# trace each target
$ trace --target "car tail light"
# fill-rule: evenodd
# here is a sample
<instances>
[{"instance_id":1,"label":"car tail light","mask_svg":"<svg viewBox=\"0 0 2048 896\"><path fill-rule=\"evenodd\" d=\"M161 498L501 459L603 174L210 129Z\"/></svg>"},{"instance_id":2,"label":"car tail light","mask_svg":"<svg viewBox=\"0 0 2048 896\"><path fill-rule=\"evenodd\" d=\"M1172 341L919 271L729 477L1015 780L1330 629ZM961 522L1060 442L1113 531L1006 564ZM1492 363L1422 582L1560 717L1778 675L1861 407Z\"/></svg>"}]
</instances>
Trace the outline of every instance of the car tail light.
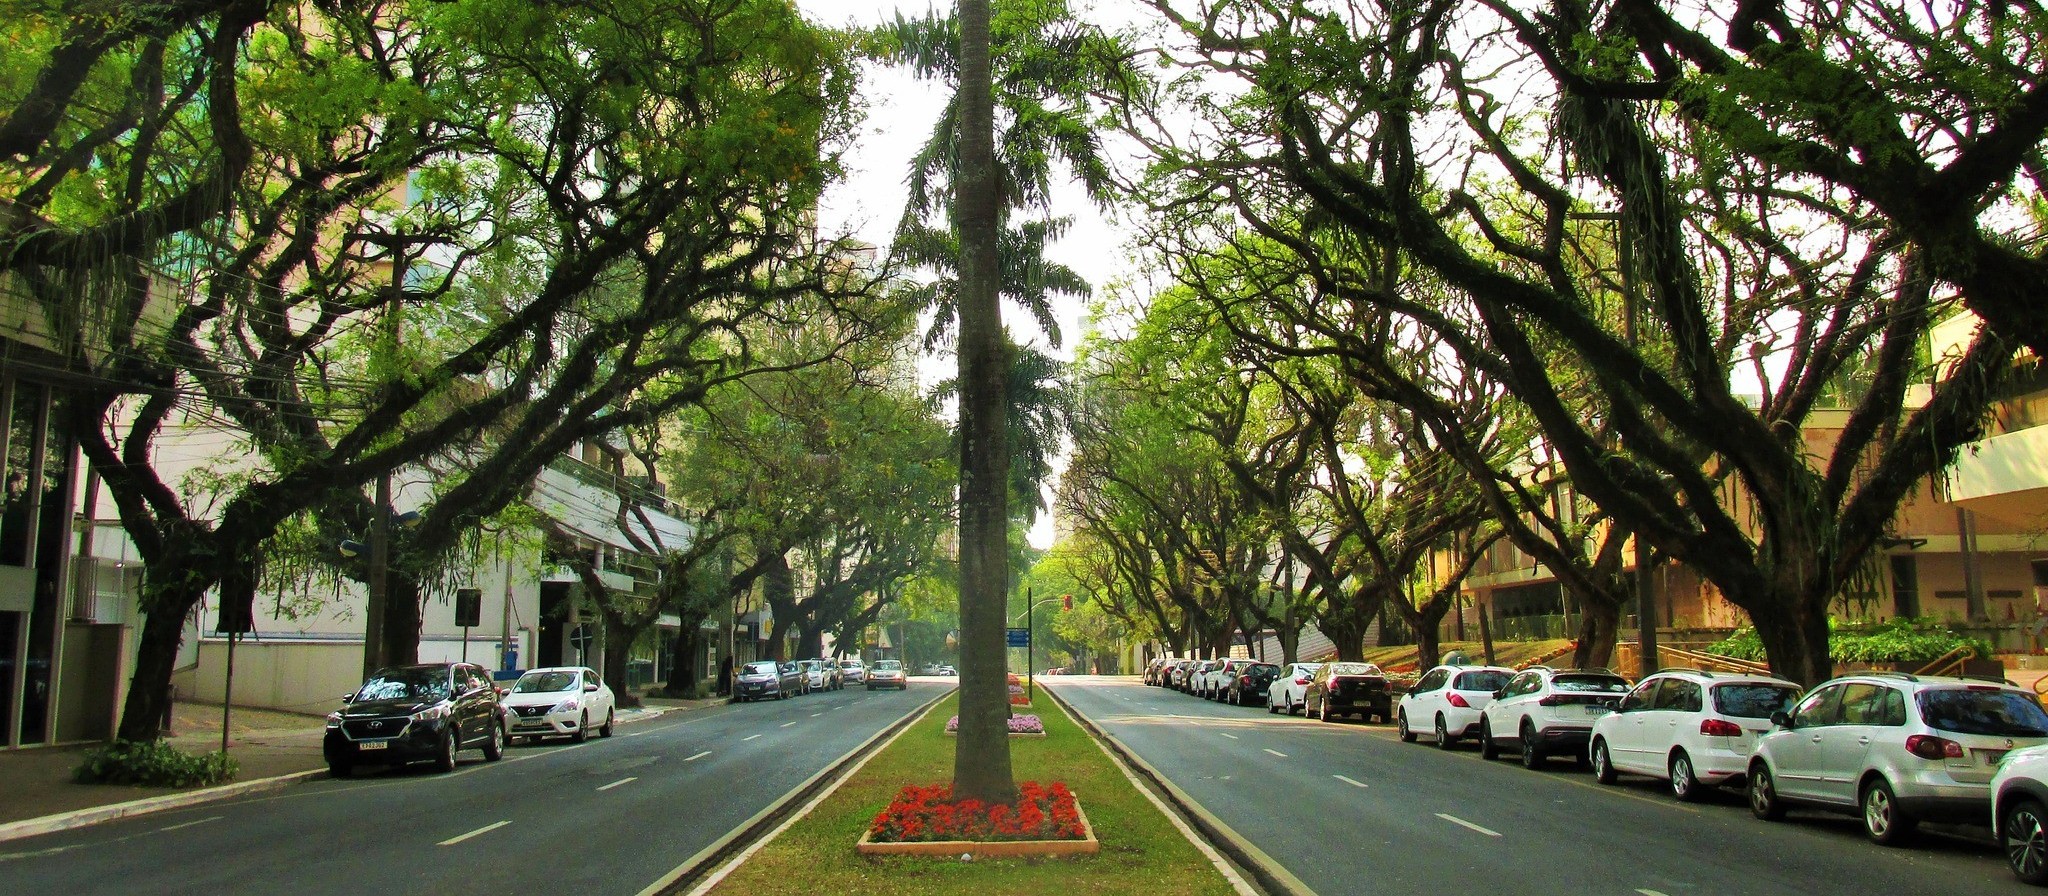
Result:
<instances>
[{"instance_id":1,"label":"car tail light","mask_svg":"<svg viewBox=\"0 0 2048 896\"><path fill-rule=\"evenodd\" d=\"M1552 694L1541 698L1537 702L1539 705L1548 707L1561 705L1567 702L1564 697Z\"/></svg>"},{"instance_id":2,"label":"car tail light","mask_svg":"<svg viewBox=\"0 0 2048 896\"><path fill-rule=\"evenodd\" d=\"M1307 677L1299 677L1295 679L1293 684L1305 686L1309 683L1310 679Z\"/></svg>"},{"instance_id":3,"label":"car tail light","mask_svg":"<svg viewBox=\"0 0 2048 896\"><path fill-rule=\"evenodd\" d=\"M1944 738L1928 735L1911 735L1906 740L1906 750L1916 756L1930 760L1939 760L1945 758L1961 758L1964 754L1962 746L1957 742Z\"/></svg>"},{"instance_id":4,"label":"car tail light","mask_svg":"<svg viewBox=\"0 0 2048 896\"><path fill-rule=\"evenodd\" d=\"M1735 737L1742 735L1742 728L1738 725L1727 720L1710 718L1701 720L1699 732L1705 736Z\"/></svg>"},{"instance_id":5,"label":"car tail light","mask_svg":"<svg viewBox=\"0 0 2048 896\"><path fill-rule=\"evenodd\" d=\"M1451 706L1459 708L1470 708L1470 704L1458 692L1452 692L1448 694L1447 701Z\"/></svg>"}]
</instances>

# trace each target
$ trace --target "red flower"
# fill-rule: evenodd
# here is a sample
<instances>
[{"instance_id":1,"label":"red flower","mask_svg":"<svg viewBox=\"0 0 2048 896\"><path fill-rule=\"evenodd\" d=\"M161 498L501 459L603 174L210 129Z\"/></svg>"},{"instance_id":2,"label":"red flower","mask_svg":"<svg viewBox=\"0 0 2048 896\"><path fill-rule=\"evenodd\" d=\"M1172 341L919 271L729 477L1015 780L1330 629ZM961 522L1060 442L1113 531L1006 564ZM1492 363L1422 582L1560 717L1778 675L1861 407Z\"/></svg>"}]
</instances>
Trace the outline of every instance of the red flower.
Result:
<instances>
[{"instance_id":1,"label":"red flower","mask_svg":"<svg viewBox=\"0 0 2048 896\"><path fill-rule=\"evenodd\" d=\"M1022 782L1015 803L991 804L972 799L953 802L950 785L905 786L894 801L874 818L868 831L875 841L886 842L1081 839L1083 833L1074 796L1063 783Z\"/></svg>"}]
</instances>

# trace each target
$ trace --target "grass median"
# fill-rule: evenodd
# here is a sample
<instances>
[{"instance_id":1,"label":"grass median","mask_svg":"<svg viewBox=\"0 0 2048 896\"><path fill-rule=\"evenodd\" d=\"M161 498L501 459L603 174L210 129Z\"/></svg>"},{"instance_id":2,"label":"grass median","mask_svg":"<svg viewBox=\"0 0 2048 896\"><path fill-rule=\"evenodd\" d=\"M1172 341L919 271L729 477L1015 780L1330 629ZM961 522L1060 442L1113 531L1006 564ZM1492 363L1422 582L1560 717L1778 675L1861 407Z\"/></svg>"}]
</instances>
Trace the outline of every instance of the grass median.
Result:
<instances>
[{"instance_id":1,"label":"grass median","mask_svg":"<svg viewBox=\"0 0 2048 896\"><path fill-rule=\"evenodd\" d=\"M1232 894L1232 886L1083 731L1041 690L1033 707L1016 709L1042 716L1047 737L1010 739L1014 779L1065 783L1074 791L1102 847L1098 855L1066 859L977 859L861 856L853 848L871 821L905 785L951 781L955 740L944 735L945 721L957 712L957 695L950 696L883 750L812 811L755 854L710 892L718 895L779 892L888 893L894 896L981 894L1127 894L1152 891L1169 883L1176 894Z\"/></svg>"}]
</instances>

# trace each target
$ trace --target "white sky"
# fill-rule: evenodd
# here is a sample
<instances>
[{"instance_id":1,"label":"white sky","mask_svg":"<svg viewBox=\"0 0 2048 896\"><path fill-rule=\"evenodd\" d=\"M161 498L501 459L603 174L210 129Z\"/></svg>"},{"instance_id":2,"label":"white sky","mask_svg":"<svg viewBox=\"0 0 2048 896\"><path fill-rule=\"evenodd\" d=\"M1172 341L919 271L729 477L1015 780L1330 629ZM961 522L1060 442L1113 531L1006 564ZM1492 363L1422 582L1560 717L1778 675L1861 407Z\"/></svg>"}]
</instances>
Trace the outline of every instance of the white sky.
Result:
<instances>
[{"instance_id":1,"label":"white sky","mask_svg":"<svg viewBox=\"0 0 2048 896\"><path fill-rule=\"evenodd\" d=\"M905 183L911 157L929 136L949 86L915 79L902 70L869 65L863 75L862 94L868 114L846 159L848 178L825 196L820 209L820 227L827 233L848 232L875 246L888 246L908 195ZM1066 237L1052 247L1048 256L1080 273L1100 294L1110 283L1132 277L1124 233L1103 215L1071 184L1056 192L1054 213L1075 219ZM879 24L900 10L907 16L920 16L932 9L951 10L951 0L797 0L797 6L816 22L830 26ZM1081 338L1087 309L1085 302L1064 300L1054 306L1064 341L1052 354L1071 359L1074 344ZM1018 339L1050 349L1029 317L1013 306L1005 306L1004 320ZM1042 513L1028 537L1033 546L1046 549L1055 540L1051 513ZM950 354L922 364L927 383L950 375L954 361ZM1129 0L1105 0L1114 9L1109 18L1129 19ZM1086 0L1079 0L1076 9L1090 8Z\"/></svg>"}]
</instances>

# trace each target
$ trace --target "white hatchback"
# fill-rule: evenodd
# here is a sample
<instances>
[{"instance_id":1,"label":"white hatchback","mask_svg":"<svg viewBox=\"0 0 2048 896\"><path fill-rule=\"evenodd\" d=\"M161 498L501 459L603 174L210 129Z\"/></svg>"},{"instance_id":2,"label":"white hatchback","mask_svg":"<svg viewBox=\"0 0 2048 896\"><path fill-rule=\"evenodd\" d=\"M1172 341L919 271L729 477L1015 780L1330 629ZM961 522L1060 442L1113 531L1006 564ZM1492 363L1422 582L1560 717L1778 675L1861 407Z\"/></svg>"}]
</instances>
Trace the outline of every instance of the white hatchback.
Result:
<instances>
[{"instance_id":1,"label":"white hatchback","mask_svg":"<svg viewBox=\"0 0 2048 896\"><path fill-rule=\"evenodd\" d=\"M1802 693L1795 683L1775 677L1674 669L1661 671L1641 681L1622 702L1618 710L1595 720L1589 757L1598 782L1611 785L1621 772L1668 780L1673 796L1682 801L1697 800L1707 788L1742 780L1757 739L1769 730L1771 715L1791 709Z\"/></svg>"},{"instance_id":2,"label":"white hatchback","mask_svg":"<svg viewBox=\"0 0 2048 896\"><path fill-rule=\"evenodd\" d=\"M586 740L595 720L599 736L611 737L615 722L615 696L595 671L586 667L544 667L525 671L502 700L510 737L526 736L534 743L544 736L567 736L579 742Z\"/></svg>"},{"instance_id":3,"label":"white hatchback","mask_svg":"<svg viewBox=\"0 0 2048 896\"><path fill-rule=\"evenodd\" d=\"M1449 749L1477 725L1494 692L1503 689L1515 673L1511 668L1494 666L1438 665L1422 675L1414 686L1400 698L1396 715L1397 728L1402 742L1413 742L1416 738L1415 724L1427 724L1434 742L1440 749Z\"/></svg>"},{"instance_id":4,"label":"white hatchback","mask_svg":"<svg viewBox=\"0 0 2048 896\"><path fill-rule=\"evenodd\" d=\"M1267 706L1270 713L1294 714L1299 707L1305 706L1306 687L1323 664L1296 662L1283 667L1281 673L1268 688Z\"/></svg>"}]
</instances>

